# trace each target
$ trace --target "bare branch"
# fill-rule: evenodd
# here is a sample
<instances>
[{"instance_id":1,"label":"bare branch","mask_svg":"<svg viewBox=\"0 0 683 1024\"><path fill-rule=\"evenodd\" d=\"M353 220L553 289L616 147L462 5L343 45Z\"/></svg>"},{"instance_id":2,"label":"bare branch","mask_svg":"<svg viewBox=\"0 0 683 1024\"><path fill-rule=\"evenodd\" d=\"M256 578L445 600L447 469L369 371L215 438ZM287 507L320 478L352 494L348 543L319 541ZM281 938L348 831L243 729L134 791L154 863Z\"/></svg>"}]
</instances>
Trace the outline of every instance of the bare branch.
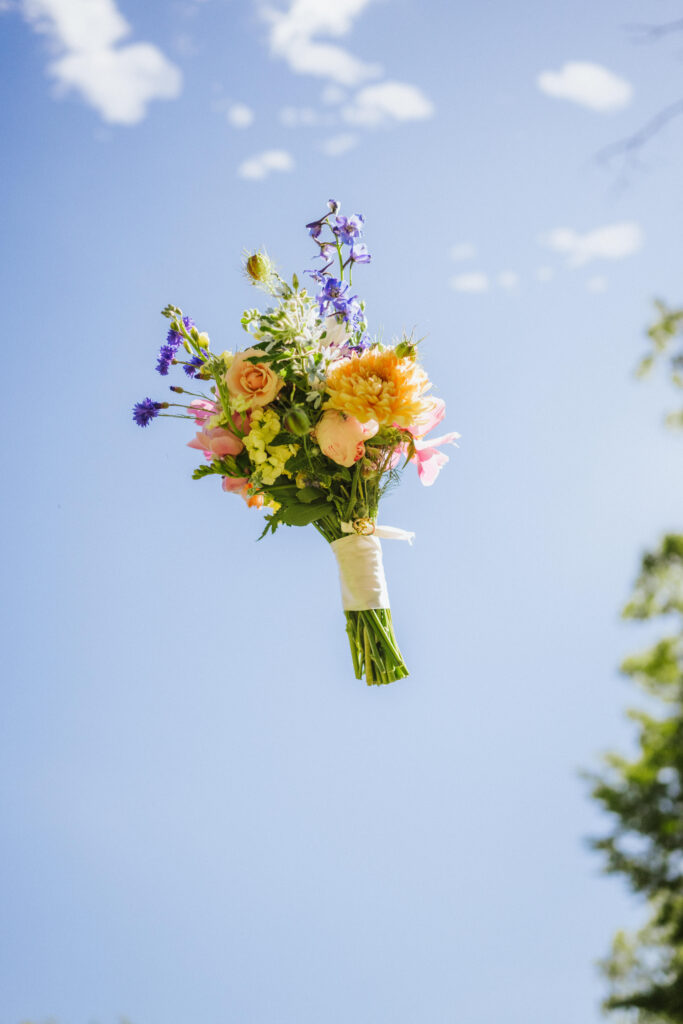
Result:
<instances>
[{"instance_id":1,"label":"bare branch","mask_svg":"<svg viewBox=\"0 0 683 1024\"><path fill-rule=\"evenodd\" d=\"M645 43L654 42L667 35L677 32L683 31L683 19L676 20L656 25L644 23L629 24L623 27L632 34L635 42Z\"/></svg>"},{"instance_id":2,"label":"bare branch","mask_svg":"<svg viewBox=\"0 0 683 1024\"><path fill-rule=\"evenodd\" d=\"M596 158L599 163L608 164L615 156L623 156L629 163L636 163L640 152L650 139L664 129L669 122L683 114L683 99L670 104L662 110L632 135L609 145L598 152Z\"/></svg>"}]
</instances>

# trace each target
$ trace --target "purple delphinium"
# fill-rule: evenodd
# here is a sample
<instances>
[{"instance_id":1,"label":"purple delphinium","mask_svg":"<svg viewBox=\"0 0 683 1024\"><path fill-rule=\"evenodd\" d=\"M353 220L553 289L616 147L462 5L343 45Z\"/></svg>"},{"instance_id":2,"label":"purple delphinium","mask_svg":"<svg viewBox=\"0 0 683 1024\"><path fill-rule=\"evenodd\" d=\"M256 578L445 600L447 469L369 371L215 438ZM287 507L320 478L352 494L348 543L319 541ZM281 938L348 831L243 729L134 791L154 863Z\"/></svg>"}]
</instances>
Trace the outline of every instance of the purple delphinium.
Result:
<instances>
[{"instance_id":1,"label":"purple delphinium","mask_svg":"<svg viewBox=\"0 0 683 1024\"><path fill-rule=\"evenodd\" d=\"M369 263L371 260L371 255L368 251L366 245L362 243L359 243L351 246L350 260L355 263Z\"/></svg>"},{"instance_id":2,"label":"purple delphinium","mask_svg":"<svg viewBox=\"0 0 683 1024\"><path fill-rule=\"evenodd\" d=\"M134 406L133 411L133 418L137 425L141 427L146 427L151 421L159 415L160 409L164 407L164 404L152 400L148 397Z\"/></svg>"},{"instance_id":3,"label":"purple delphinium","mask_svg":"<svg viewBox=\"0 0 683 1024\"><path fill-rule=\"evenodd\" d=\"M344 243L351 244L362 235L364 223L364 217L360 214L356 214L347 218L340 216L335 217L336 225L333 230Z\"/></svg>"},{"instance_id":4,"label":"purple delphinium","mask_svg":"<svg viewBox=\"0 0 683 1024\"><path fill-rule=\"evenodd\" d=\"M348 283L335 278L327 277L323 288L317 297L321 317L333 313L340 314L347 323L356 324L359 320L361 312L357 296L349 294L350 289Z\"/></svg>"}]
</instances>

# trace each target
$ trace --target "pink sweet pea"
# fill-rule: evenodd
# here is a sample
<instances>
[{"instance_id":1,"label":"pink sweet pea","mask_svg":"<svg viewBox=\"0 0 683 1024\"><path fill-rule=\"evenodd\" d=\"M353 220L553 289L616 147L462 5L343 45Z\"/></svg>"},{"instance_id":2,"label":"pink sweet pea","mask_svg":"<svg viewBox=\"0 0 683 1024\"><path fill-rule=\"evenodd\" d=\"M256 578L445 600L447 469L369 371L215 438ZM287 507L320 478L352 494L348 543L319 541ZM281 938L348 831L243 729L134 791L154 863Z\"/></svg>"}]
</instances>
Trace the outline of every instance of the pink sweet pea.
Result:
<instances>
[{"instance_id":1,"label":"pink sweet pea","mask_svg":"<svg viewBox=\"0 0 683 1024\"><path fill-rule=\"evenodd\" d=\"M437 449L442 445L456 442L460 435L452 432L426 442L424 438L443 418L445 414L445 403L442 399L434 398L430 407L409 429L415 438L414 446L416 451L411 460L416 463L419 478L423 485L428 486L433 484L441 468L449 461L449 457Z\"/></svg>"},{"instance_id":2,"label":"pink sweet pea","mask_svg":"<svg viewBox=\"0 0 683 1024\"><path fill-rule=\"evenodd\" d=\"M411 460L417 463L418 476L423 485L430 486L435 480L440 470L449 460L448 456L437 450L439 446L449 443L454 443L461 436L457 433L453 432L431 440L427 443L419 440L415 440L415 454Z\"/></svg>"},{"instance_id":3,"label":"pink sweet pea","mask_svg":"<svg viewBox=\"0 0 683 1024\"><path fill-rule=\"evenodd\" d=\"M201 428L209 418L218 412L218 408L215 402L201 399L197 399L190 402L189 410L192 416L194 416L197 426Z\"/></svg>"}]
</instances>

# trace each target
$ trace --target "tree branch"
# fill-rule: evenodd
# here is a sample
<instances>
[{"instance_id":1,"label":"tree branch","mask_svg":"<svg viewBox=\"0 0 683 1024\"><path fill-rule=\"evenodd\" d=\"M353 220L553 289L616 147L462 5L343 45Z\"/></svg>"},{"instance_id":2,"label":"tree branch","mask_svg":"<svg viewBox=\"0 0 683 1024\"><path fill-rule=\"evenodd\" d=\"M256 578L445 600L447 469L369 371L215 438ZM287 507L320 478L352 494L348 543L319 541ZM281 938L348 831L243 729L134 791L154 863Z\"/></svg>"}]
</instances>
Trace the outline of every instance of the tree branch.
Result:
<instances>
[{"instance_id":1,"label":"tree branch","mask_svg":"<svg viewBox=\"0 0 683 1024\"><path fill-rule=\"evenodd\" d=\"M683 98L669 105L662 110L632 135L609 145L598 151L596 158L599 163L608 163L616 156L623 156L634 162L642 148L671 121L677 117L683 115Z\"/></svg>"}]
</instances>

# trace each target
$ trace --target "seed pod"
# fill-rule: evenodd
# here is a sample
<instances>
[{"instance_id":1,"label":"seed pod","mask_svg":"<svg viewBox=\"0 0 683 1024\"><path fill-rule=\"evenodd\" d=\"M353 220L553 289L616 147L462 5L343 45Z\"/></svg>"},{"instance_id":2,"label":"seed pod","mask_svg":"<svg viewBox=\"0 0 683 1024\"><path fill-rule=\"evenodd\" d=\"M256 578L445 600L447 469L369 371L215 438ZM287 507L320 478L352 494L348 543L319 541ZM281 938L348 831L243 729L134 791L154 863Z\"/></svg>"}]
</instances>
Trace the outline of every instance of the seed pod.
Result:
<instances>
[{"instance_id":1,"label":"seed pod","mask_svg":"<svg viewBox=\"0 0 683 1024\"><path fill-rule=\"evenodd\" d=\"M311 424L308 416L305 410L300 407L292 407L286 414L283 421L286 430L295 435L300 437L308 434L311 428Z\"/></svg>"}]
</instances>

